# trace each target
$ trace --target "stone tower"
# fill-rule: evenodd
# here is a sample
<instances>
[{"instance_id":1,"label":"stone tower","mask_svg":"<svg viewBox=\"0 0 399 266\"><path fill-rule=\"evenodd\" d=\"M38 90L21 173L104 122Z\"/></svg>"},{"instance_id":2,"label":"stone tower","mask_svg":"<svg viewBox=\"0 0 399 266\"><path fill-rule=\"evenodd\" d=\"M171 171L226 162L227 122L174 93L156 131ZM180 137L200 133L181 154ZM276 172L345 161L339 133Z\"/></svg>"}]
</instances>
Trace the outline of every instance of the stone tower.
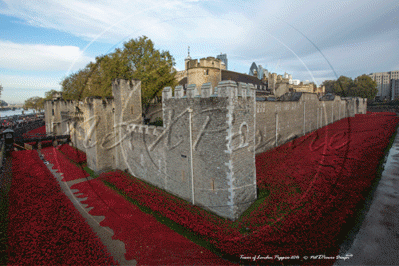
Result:
<instances>
[{"instance_id":1,"label":"stone tower","mask_svg":"<svg viewBox=\"0 0 399 266\"><path fill-rule=\"evenodd\" d=\"M257 196L255 162L255 92L252 85L238 84L232 81L222 81L213 93L211 84L203 84L200 95L194 85L189 87L184 97L182 87L176 87L173 98L171 88L165 88L163 94L164 126L169 135L165 140L166 176L167 180L167 190L228 219L235 220L255 201Z\"/></svg>"}]
</instances>

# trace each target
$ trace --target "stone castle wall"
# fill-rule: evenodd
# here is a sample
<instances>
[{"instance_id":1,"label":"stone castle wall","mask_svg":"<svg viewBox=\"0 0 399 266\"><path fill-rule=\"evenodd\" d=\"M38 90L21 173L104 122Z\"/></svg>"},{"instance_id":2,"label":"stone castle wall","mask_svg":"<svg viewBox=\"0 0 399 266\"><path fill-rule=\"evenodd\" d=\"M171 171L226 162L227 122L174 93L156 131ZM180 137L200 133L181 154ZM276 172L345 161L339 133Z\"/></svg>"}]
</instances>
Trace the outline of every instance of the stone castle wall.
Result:
<instances>
[{"instance_id":1,"label":"stone castle wall","mask_svg":"<svg viewBox=\"0 0 399 266\"><path fill-rule=\"evenodd\" d=\"M74 102L54 101L46 102L46 121L63 121L64 125L60 125L59 130L68 125L74 145L87 153L88 167L98 172L114 169L127 170L133 175L192 203L200 206L228 219L235 220L255 201L257 196L256 181L255 154L263 152L342 118L366 112L367 103L365 99L354 98L342 99L337 96L321 102L314 93L296 93L284 101L255 101L255 86L231 81L221 81L216 89L209 83L203 84L200 89L190 85L185 93L180 85L173 90L168 87L163 90L162 105L163 126L159 127L143 125L141 115L141 83L137 81L116 80L113 84L113 99L88 98L83 102ZM53 108L57 114L52 115ZM58 113L63 114L64 119Z\"/></svg>"},{"instance_id":2,"label":"stone castle wall","mask_svg":"<svg viewBox=\"0 0 399 266\"><path fill-rule=\"evenodd\" d=\"M164 123L165 130L170 134L166 141L165 151L166 155L167 175L169 179L168 185L173 190L181 191L181 196L222 216L233 220L238 218L256 198L256 180L254 150L255 138L255 99L253 90L246 86L237 87L236 82L227 81L219 83L217 95L209 84L202 85L201 94L196 97L196 88L190 87L184 97L180 88L175 88L175 96L171 98L171 89L165 89L163 97Z\"/></svg>"},{"instance_id":3,"label":"stone castle wall","mask_svg":"<svg viewBox=\"0 0 399 266\"><path fill-rule=\"evenodd\" d=\"M356 114L365 114L367 107L367 99L355 98L347 98L341 99L338 95L331 100L319 100L316 94L306 93L295 93L301 97L290 101L278 101L274 102L264 101L256 101L256 154L261 153L285 143L288 141L298 137L334 122L346 117L352 117Z\"/></svg>"},{"instance_id":4,"label":"stone castle wall","mask_svg":"<svg viewBox=\"0 0 399 266\"><path fill-rule=\"evenodd\" d=\"M70 112L73 112L75 104L73 101L64 101L57 100L53 101L46 101L44 106L46 117L45 115L46 132L47 134L64 135L69 134L69 128L68 126L69 118L65 115Z\"/></svg>"}]
</instances>

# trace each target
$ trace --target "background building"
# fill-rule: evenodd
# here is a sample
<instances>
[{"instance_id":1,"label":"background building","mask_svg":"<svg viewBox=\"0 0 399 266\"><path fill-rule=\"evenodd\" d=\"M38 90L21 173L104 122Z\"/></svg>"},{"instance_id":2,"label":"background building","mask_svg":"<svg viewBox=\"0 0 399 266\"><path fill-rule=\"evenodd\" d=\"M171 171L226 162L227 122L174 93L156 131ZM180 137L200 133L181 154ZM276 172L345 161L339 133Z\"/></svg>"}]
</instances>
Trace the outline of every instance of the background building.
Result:
<instances>
[{"instance_id":1,"label":"background building","mask_svg":"<svg viewBox=\"0 0 399 266\"><path fill-rule=\"evenodd\" d=\"M187 85L191 84L195 84L199 89L199 94L201 89L202 84L206 83L210 83L214 89L220 81L231 80L237 82L250 83L254 85L258 90L267 91L267 84L265 81L258 78L258 74L254 75L247 75L245 74L227 70L227 54L222 54L217 57L219 58L212 57L208 57L199 59L192 59L189 54L185 60L185 70L177 72L176 76L176 80L186 89ZM258 67L255 65L256 71Z\"/></svg>"},{"instance_id":2,"label":"background building","mask_svg":"<svg viewBox=\"0 0 399 266\"><path fill-rule=\"evenodd\" d=\"M228 62L227 55L225 54L220 53L222 54L218 55L217 54L217 59L220 59L225 65L225 69L228 70Z\"/></svg>"},{"instance_id":3,"label":"background building","mask_svg":"<svg viewBox=\"0 0 399 266\"><path fill-rule=\"evenodd\" d=\"M293 80L291 74L285 73L282 75L270 72L254 62L251 64L248 75L227 70L227 54L222 54L216 57L208 57L199 59L191 59L189 52L185 62L185 70L177 72L176 79L186 90L188 84L195 84L201 94L201 84L210 83L214 89L220 81L232 80L236 82L249 83L255 85L257 97L267 97L271 95L279 97L289 92L303 92L316 93L320 96L324 94L325 90L324 86L319 88L309 81L301 82L298 80Z\"/></svg>"},{"instance_id":4,"label":"background building","mask_svg":"<svg viewBox=\"0 0 399 266\"><path fill-rule=\"evenodd\" d=\"M325 90L324 86L318 87L312 83L307 80L303 82L296 79L292 79L292 74L286 73L285 71L284 75L277 75L279 74L269 72L260 65L257 66L255 62L253 62L249 70L249 75L256 77L263 81L267 85L267 89L276 97L280 97L285 94L289 92L303 92L316 93L320 96L324 94Z\"/></svg>"},{"instance_id":5,"label":"background building","mask_svg":"<svg viewBox=\"0 0 399 266\"><path fill-rule=\"evenodd\" d=\"M399 97L399 70L395 70L397 71L382 72L374 73L370 73L369 75L377 84L377 86L378 92L376 97L378 97L381 99L391 99L391 100L395 99Z\"/></svg>"}]
</instances>

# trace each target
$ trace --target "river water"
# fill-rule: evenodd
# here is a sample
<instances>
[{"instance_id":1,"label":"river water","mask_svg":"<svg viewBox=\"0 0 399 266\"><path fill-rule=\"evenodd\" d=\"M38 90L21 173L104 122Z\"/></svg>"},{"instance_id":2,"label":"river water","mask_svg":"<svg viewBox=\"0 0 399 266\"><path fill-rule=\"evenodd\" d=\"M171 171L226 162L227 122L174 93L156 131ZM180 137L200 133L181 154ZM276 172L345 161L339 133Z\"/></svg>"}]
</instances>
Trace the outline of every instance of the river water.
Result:
<instances>
[{"instance_id":1,"label":"river water","mask_svg":"<svg viewBox=\"0 0 399 266\"><path fill-rule=\"evenodd\" d=\"M0 117L7 117L17 115L22 115L22 111L23 111L25 115L30 114L36 113L34 112L36 111L31 109L27 110L23 110L22 108L20 109L12 110L8 110L4 111L0 110Z\"/></svg>"}]
</instances>

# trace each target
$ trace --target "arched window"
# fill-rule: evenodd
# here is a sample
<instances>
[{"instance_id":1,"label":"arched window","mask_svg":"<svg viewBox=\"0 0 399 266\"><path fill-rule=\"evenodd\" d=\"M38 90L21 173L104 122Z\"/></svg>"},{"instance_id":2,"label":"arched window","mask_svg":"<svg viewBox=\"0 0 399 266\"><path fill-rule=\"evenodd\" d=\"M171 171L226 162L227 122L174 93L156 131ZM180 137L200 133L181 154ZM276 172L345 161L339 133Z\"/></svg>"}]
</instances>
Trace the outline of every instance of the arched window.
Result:
<instances>
[{"instance_id":1,"label":"arched window","mask_svg":"<svg viewBox=\"0 0 399 266\"><path fill-rule=\"evenodd\" d=\"M245 123L241 124L239 134L240 132L241 137L241 141L240 145L241 147L244 146L248 145L248 138L247 140L248 132L248 127L246 123L244 122Z\"/></svg>"}]
</instances>

